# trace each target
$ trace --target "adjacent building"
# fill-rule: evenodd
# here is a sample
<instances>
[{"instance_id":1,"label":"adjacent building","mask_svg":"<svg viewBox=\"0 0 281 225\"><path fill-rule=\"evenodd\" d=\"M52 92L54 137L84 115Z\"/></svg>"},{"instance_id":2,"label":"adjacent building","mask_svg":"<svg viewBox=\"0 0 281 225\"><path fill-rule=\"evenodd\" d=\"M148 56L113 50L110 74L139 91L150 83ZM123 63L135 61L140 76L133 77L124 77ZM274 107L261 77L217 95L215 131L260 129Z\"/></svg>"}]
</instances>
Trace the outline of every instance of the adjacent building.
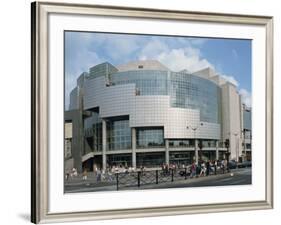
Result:
<instances>
[{"instance_id":1,"label":"adjacent building","mask_svg":"<svg viewBox=\"0 0 281 225\"><path fill-rule=\"evenodd\" d=\"M252 145L251 141L252 137L252 123L251 112L251 108L246 106L247 105L243 104L242 109L242 114L243 112L242 118L243 116L242 122L243 120L243 127L242 125L243 131L243 141L242 145L243 149L242 150L242 154L243 158L247 160L251 160L252 156Z\"/></svg>"},{"instance_id":2,"label":"adjacent building","mask_svg":"<svg viewBox=\"0 0 281 225\"><path fill-rule=\"evenodd\" d=\"M193 161L222 159L226 157L226 153L230 152L230 159L241 160L252 149L247 147L251 138L248 133L251 129L250 118L248 112L241 102L241 98L235 85L225 80L210 68L191 73L186 70L175 72L155 60L135 61L124 65L114 66L107 62L94 66L87 72L82 73L77 80L77 86L71 91L69 108L65 113L65 122L72 126L71 149L71 156L68 160L73 160L68 164L81 171L83 167L90 170L95 166L105 169L114 165L122 165L135 168L143 166L148 167L159 166L164 163L189 164ZM229 140L229 150L225 146L225 140Z\"/></svg>"}]
</instances>

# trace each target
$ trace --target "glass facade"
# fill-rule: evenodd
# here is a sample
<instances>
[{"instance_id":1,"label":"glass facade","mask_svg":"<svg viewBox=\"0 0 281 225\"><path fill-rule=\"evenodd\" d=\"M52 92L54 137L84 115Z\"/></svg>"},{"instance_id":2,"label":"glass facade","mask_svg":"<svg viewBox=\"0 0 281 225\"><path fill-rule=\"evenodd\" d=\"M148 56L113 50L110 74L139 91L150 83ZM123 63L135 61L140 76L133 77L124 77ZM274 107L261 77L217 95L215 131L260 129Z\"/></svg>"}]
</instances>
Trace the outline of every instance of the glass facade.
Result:
<instances>
[{"instance_id":1,"label":"glass facade","mask_svg":"<svg viewBox=\"0 0 281 225\"><path fill-rule=\"evenodd\" d=\"M206 122L217 123L221 123L221 89L213 82L195 75L184 73L179 73L163 71L137 70L138 71L119 72L111 75L111 79L112 85L116 85L134 83L136 86L136 95L170 95L170 105L173 107L196 109L200 109L200 120Z\"/></svg>"},{"instance_id":2,"label":"glass facade","mask_svg":"<svg viewBox=\"0 0 281 225\"><path fill-rule=\"evenodd\" d=\"M109 154L111 155L107 155L107 163L110 167L115 166L119 166L121 165L125 167L131 167L132 165L132 155L130 154Z\"/></svg>"},{"instance_id":3,"label":"glass facade","mask_svg":"<svg viewBox=\"0 0 281 225\"><path fill-rule=\"evenodd\" d=\"M202 146L204 147L208 147L208 148L212 147L216 147L216 140L202 140Z\"/></svg>"},{"instance_id":4,"label":"glass facade","mask_svg":"<svg viewBox=\"0 0 281 225\"><path fill-rule=\"evenodd\" d=\"M137 161L137 167L142 167L142 166L146 167L150 167L161 166L165 161L165 153L161 152L155 152L153 153L137 153L136 157Z\"/></svg>"},{"instance_id":5,"label":"glass facade","mask_svg":"<svg viewBox=\"0 0 281 225\"><path fill-rule=\"evenodd\" d=\"M164 145L164 132L163 128L137 128L136 130L137 148L144 148L163 147Z\"/></svg>"},{"instance_id":6,"label":"glass facade","mask_svg":"<svg viewBox=\"0 0 281 225\"><path fill-rule=\"evenodd\" d=\"M143 71L139 71L119 72L114 74L113 73L111 77L112 81L112 84L118 85L123 84L128 84L132 83L136 85L136 88L138 92L138 95L168 95L167 80L167 72L165 71L153 71L145 70Z\"/></svg>"},{"instance_id":7,"label":"glass facade","mask_svg":"<svg viewBox=\"0 0 281 225\"><path fill-rule=\"evenodd\" d=\"M221 121L221 89L213 82L197 76L184 73L174 73L172 72L170 76L169 95L170 93L171 105L172 107L176 107L194 109L200 109L200 120L205 122L220 123Z\"/></svg>"},{"instance_id":8,"label":"glass facade","mask_svg":"<svg viewBox=\"0 0 281 225\"><path fill-rule=\"evenodd\" d=\"M107 149L110 150L118 150L131 149L131 129L129 126L129 120L110 120L112 121L107 121Z\"/></svg>"},{"instance_id":9,"label":"glass facade","mask_svg":"<svg viewBox=\"0 0 281 225\"><path fill-rule=\"evenodd\" d=\"M84 127L85 137L87 137L86 141L88 141L88 143L94 152L95 151L101 151L102 149L102 122L100 117L98 113L94 112L92 112L92 116L85 119L84 122ZM92 138L89 138L90 137Z\"/></svg>"},{"instance_id":10,"label":"glass facade","mask_svg":"<svg viewBox=\"0 0 281 225\"><path fill-rule=\"evenodd\" d=\"M203 152L198 154L202 154L202 160L206 161L210 160L212 161L216 160L216 152L214 151L201 151Z\"/></svg>"},{"instance_id":11,"label":"glass facade","mask_svg":"<svg viewBox=\"0 0 281 225\"><path fill-rule=\"evenodd\" d=\"M194 147L194 140L186 140L182 139L184 140L169 140L169 148L177 148L190 147Z\"/></svg>"},{"instance_id":12,"label":"glass facade","mask_svg":"<svg viewBox=\"0 0 281 225\"><path fill-rule=\"evenodd\" d=\"M102 76L110 76L110 74L115 73L118 71L114 66L109 63L105 62L106 63L99 64L95 66L90 68L89 73L89 78L94 78Z\"/></svg>"},{"instance_id":13,"label":"glass facade","mask_svg":"<svg viewBox=\"0 0 281 225\"><path fill-rule=\"evenodd\" d=\"M171 163L175 164L179 166L185 164L183 165L188 165L192 163L195 158L195 154L194 152L190 152L186 151L187 152L170 152L170 157L169 155L170 160L170 164Z\"/></svg>"}]
</instances>

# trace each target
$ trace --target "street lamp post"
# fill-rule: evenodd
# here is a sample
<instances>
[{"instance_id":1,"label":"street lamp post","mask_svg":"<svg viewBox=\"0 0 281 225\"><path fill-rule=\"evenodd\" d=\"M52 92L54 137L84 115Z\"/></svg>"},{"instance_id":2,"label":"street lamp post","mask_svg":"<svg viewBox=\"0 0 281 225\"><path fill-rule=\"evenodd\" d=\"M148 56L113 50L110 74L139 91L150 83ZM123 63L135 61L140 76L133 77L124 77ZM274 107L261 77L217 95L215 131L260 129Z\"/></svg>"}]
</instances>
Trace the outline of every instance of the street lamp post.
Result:
<instances>
[{"instance_id":1,"label":"street lamp post","mask_svg":"<svg viewBox=\"0 0 281 225\"><path fill-rule=\"evenodd\" d=\"M227 149L226 155L227 165L227 172L229 172L229 158L230 154L229 149L229 139L226 139L225 142L225 146Z\"/></svg>"},{"instance_id":2,"label":"street lamp post","mask_svg":"<svg viewBox=\"0 0 281 225\"><path fill-rule=\"evenodd\" d=\"M202 140L199 140L198 146L199 148L199 158L201 164L202 161L202 149L203 147Z\"/></svg>"},{"instance_id":3,"label":"street lamp post","mask_svg":"<svg viewBox=\"0 0 281 225\"><path fill-rule=\"evenodd\" d=\"M195 160L197 164L198 162L198 154L196 142L196 130L201 126L203 126L203 123L198 124L196 127L188 126L187 127L188 130L189 128L193 130L194 134L194 140L195 156ZM202 144L200 141L201 144L198 144L198 146L200 150L200 160L202 160L202 151L201 153L202 149Z\"/></svg>"},{"instance_id":4,"label":"street lamp post","mask_svg":"<svg viewBox=\"0 0 281 225\"><path fill-rule=\"evenodd\" d=\"M239 145L238 147L239 143L238 138L237 139L238 133L234 133L236 146L236 162L240 161L239 160Z\"/></svg>"},{"instance_id":5,"label":"street lamp post","mask_svg":"<svg viewBox=\"0 0 281 225\"><path fill-rule=\"evenodd\" d=\"M246 149L245 146L246 148L245 144L246 146L245 137L246 129L244 129L242 130L243 134L243 156L242 160L245 161L246 155Z\"/></svg>"}]
</instances>

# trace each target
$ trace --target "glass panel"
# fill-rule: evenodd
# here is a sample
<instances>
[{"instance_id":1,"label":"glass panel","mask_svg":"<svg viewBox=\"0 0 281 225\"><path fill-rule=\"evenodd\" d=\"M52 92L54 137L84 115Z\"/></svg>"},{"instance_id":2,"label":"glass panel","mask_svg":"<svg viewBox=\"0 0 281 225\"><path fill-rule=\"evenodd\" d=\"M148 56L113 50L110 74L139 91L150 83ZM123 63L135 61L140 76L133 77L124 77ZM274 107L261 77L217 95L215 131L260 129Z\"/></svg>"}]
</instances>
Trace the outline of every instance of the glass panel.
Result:
<instances>
[{"instance_id":1,"label":"glass panel","mask_svg":"<svg viewBox=\"0 0 281 225\"><path fill-rule=\"evenodd\" d=\"M165 153L159 152L160 153L153 152L155 153L137 153L136 159L137 157L137 167L143 167L141 166L148 167L154 167L156 166L161 167L165 161Z\"/></svg>"},{"instance_id":2,"label":"glass panel","mask_svg":"<svg viewBox=\"0 0 281 225\"><path fill-rule=\"evenodd\" d=\"M175 107L196 109L200 109L200 120L202 121L216 123L220 123L221 119L221 89L213 82L194 75L183 73L174 73L172 72L170 76L169 85L169 91L171 106Z\"/></svg>"},{"instance_id":3,"label":"glass panel","mask_svg":"<svg viewBox=\"0 0 281 225\"><path fill-rule=\"evenodd\" d=\"M165 71L155 71L145 70L143 71L139 71L119 72L114 74L113 73L111 77L112 81L112 84L116 85L132 83L136 85L136 94L139 95L166 95L168 94L167 87L167 72Z\"/></svg>"},{"instance_id":4,"label":"glass panel","mask_svg":"<svg viewBox=\"0 0 281 225\"><path fill-rule=\"evenodd\" d=\"M92 149L94 151L101 151L102 149L102 126L101 119L98 113L96 112L92 112L92 116L85 119L84 122L84 129L85 137L87 138L91 137L92 139L89 145Z\"/></svg>"},{"instance_id":5,"label":"glass panel","mask_svg":"<svg viewBox=\"0 0 281 225\"><path fill-rule=\"evenodd\" d=\"M137 128L136 132L137 136L137 148L148 148L159 147L163 147L164 145L164 132L163 128Z\"/></svg>"},{"instance_id":6,"label":"glass panel","mask_svg":"<svg viewBox=\"0 0 281 225\"><path fill-rule=\"evenodd\" d=\"M184 166L191 164L195 159L195 155L194 151L190 152L170 152L170 163L173 164L177 165L177 167L179 167L183 165L186 165Z\"/></svg>"},{"instance_id":7,"label":"glass panel","mask_svg":"<svg viewBox=\"0 0 281 225\"><path fill-rule=\"evenodd\" d=\"M129 126L129 120L117 120L115 121L107 121L107 145L109 150L114 150L131 149L131 129Z\"/></svg>"},{"instance_id":8,"label":"glass panel","mask_svg":"<svg viewBox=\"0 0 281 225\"><path fill-rule=\"evenodd\" d=\"M180 139L176 140L169 140L169 147L172 148L188 147L194 147L194 140L183 140L185 139L179 140Z\"/></svg>"},{"instance_id":9,"label":"glass panel","mask_svg":"<svg viewBox=\"0 0 281 225\"><path fill-rule=\"evenodd\" d=\"M216 147L216 140L202 140L202 146L205 147Z\"/></svg>"},{"instance_id":10,"label":"glass panel","mask_svg":"<svg viewBox=\"0 0 281 225\"><path fill-rule=\"evenodd\" d=\"M119 166L126 167L131 167L132 165L132 155L130 154L113 154L111 155L107 155L107 163L109 166L110 167L114 166L121 167Z\"/></svg>"}]
</instances>

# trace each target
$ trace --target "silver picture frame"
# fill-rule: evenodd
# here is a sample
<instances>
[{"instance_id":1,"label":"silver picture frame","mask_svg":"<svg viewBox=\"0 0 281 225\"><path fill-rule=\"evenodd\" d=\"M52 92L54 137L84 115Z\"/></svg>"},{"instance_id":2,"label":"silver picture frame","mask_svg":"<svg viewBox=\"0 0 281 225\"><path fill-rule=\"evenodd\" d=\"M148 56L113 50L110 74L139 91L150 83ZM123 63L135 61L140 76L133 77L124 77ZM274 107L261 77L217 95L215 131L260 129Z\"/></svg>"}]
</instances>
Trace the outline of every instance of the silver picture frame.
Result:
<instances>
[{"instance_id":1,"label":"silver picture frame","mask_svg":"<svg viewBox=\"0 0 281 225\"><path fill-rule=\"evenodd\" d=\"M74 4L39 2L34 2L31 6L31 23L32 31L31 36L32 50L32 75L32 87L31 92L32 110L32 122L31 175L31 222L37 223L75 221L126 218L160 216L201 213L219 212L248 210L269 209L273 209L273 18L269 16L239 15L202 12L173 11L160 9L138 8L132 8L112 6ZM265 86L266 94L265 118L266 124L265 137L266 175L265 200L259 201L252 201L236 203L216 203L212 204L186 205L140 208L131 208L115 210L107 210L75 212L50 213L48 207L49 203L48 188L48 166L50 162L48 160L48 109L49 105L48 68L48 15L52 13L56 14L81 15L98 15L104 17L143 18L164 20L210 22L243 25L254 25L266 27L266 53L265 57L266 71L266 82Z\"/></svg>"}]
</instances>

